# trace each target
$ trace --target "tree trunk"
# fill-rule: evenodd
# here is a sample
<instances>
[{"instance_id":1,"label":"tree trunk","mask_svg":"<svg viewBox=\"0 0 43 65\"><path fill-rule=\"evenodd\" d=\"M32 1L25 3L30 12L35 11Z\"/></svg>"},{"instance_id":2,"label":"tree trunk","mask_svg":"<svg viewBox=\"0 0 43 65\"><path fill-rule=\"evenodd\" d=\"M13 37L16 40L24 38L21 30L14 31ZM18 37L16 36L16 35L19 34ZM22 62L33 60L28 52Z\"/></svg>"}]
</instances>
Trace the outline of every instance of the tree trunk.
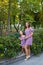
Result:
<instances>
[{"instance_id":1,"label":"tree trunk","mask_svg":"<svg viewBox=\"0 0 43 65\"><path fill-rule=\"evenodd\" d=\"M43 28L43 1L41 2L42 6L41 17L41 25Z\"/></svg>"},{"instance_id":2,"label":"tree trunk","mask_svg":"<svg viewBox=\"0 0 43 65\"><path fill-rule=\"evenodd\" d=\"M0 21L0 36L2 36L2 26Z\"/></svg>"},{"instance_id":3,"label":"tree trunk","mask_svg":"<svg viewBox=\"0 0 43 65\"><path fill-rule=\"evenodd\" d=\"M8 28L7 26L8 30L8 35L10 32L10 10L11 0L9 0L8 4L9 3L8 7L9 5L8 12Z\"/></svg>"}]
</instances>

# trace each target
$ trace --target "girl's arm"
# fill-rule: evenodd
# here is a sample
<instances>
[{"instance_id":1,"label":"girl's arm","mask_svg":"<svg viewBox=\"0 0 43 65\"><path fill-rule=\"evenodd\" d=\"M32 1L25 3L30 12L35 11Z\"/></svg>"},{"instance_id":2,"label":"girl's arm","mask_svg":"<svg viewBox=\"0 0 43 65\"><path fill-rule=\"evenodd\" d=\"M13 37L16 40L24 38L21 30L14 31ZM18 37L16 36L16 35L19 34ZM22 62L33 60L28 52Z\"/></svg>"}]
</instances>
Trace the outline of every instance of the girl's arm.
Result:
<instances>
[{"instance_id":1,"label":"girl's arm","mask_svg":"<svg viewBox=\"0 0 43 65\"><path fill-rule=\"evenodd\" d=\"M19 37L20 40L23 40L21 39L23 38Z\"/></svg>"}]
</instances>

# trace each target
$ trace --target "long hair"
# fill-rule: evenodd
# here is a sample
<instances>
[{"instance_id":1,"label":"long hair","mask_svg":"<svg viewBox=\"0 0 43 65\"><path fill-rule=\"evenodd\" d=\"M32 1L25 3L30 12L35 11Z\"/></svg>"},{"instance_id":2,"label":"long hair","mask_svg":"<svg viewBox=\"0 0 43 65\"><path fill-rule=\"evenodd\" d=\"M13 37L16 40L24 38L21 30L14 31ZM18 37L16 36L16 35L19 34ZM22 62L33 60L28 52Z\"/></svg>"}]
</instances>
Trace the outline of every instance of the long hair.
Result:
<instances>
[{"instance_id":1,"label":"long hair","mask_svg":"<svg viewBox=\"0 0 43 65\"><path fill-rule=\"evenodd\" d=\"M29 22L25 22L28 23L28 28L30 28L30 23ZM27 28L26 25L25 23L25 28Z\"/></svg>"}]
</instances>

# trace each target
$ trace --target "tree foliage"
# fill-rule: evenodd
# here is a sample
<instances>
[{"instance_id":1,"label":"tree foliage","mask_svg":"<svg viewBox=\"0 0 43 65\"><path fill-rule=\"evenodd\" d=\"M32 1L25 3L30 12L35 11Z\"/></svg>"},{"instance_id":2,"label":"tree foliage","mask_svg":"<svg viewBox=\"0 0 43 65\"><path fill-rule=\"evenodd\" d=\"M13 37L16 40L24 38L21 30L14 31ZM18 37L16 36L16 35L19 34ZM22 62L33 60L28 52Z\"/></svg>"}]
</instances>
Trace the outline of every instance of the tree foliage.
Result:
<instances>
[{"instance_id":1,"label":"tree foliage","mask_svg":"<svg viewBox=\"0 0 43 65\"><path fill-rule=\"evenodd\" d=\"M10 29L10 25L13 24L15 25L15 23L21 23L22 25L24 25L26 21L31 22L34 27L36 27L36 26L43 26L43 0L0 0L0 23L3 27L6 27L7 26L9 30ZM9 4L10 3L10 5ZM9 1L10 1L10 2ZM9 21L10 21L10 22ZM8 26L7 25L8 25Z\"/></svg>"}]
</instances>

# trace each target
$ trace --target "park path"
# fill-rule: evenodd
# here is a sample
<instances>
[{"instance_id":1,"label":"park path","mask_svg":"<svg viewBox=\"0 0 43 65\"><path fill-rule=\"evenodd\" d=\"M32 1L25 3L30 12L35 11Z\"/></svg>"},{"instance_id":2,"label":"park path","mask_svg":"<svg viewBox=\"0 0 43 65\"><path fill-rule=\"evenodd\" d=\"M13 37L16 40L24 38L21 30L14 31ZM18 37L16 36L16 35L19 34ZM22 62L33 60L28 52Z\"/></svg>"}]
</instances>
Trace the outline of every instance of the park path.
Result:
<instances>
[{"instance_id":1,"label":"park path","mask_svg":"<svg viewBox=\"0 0 43 65\"><path fill-rule=\"evenodd\" d=\"M15 63L9 64L12 65L43 65L43 53L38 56L32 56L29 60L25 61L26 60L21 60Z\"/></svg>"}]
</instances>

